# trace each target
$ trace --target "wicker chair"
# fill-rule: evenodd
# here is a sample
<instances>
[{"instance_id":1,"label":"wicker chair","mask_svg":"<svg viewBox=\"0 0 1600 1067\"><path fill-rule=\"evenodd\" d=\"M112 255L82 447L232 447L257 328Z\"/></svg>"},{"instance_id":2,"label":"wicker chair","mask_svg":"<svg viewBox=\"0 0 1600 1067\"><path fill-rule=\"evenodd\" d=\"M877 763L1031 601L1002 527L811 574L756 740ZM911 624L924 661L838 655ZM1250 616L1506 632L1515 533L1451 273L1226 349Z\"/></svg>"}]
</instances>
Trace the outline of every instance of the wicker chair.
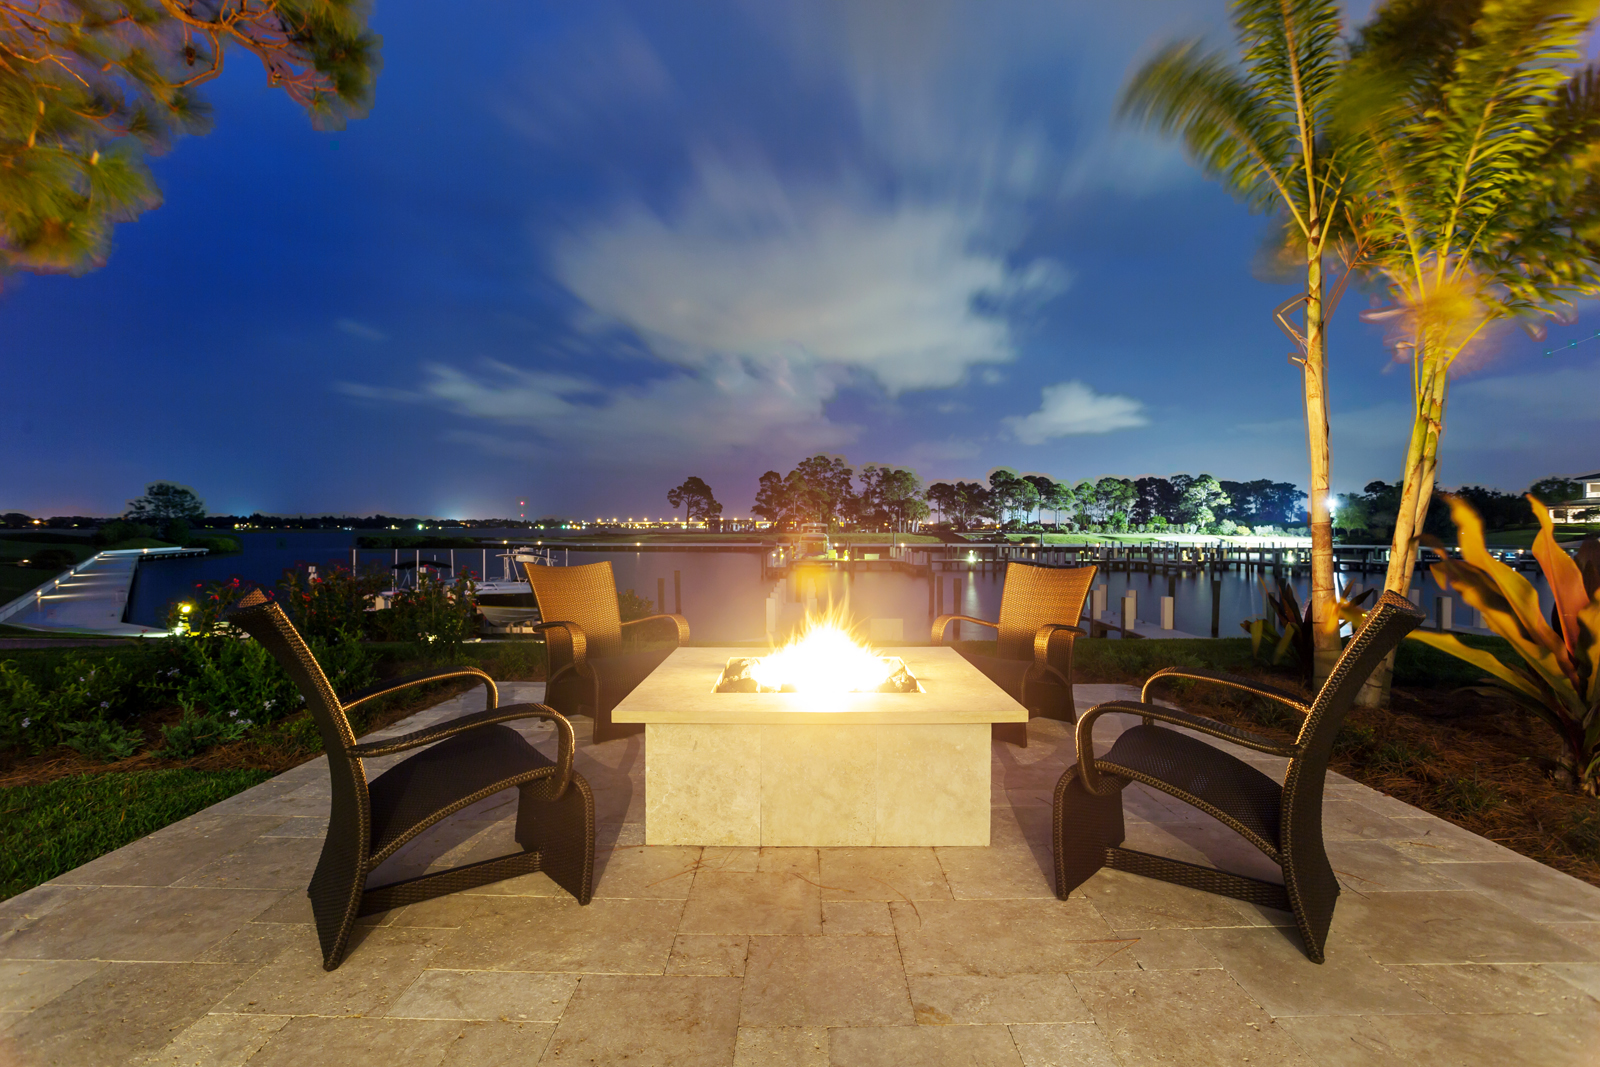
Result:
<instances>
[{"instance_id":1,"label":"wicker chair","mask_svg":"<svg viewBox=\"0 0 1600 1067\"><path fill-rule=\"evenodd\" d=\"M1376 666L1425 616L1401 595L1387 591L1348 644L1329 677L1308 706L1292 695L1238 676L1180 667L1159 671L1146 682L1139 701L1112 701L1092 707L1076 725L1077 762L1058 780L1054 801L1053 842L1057 896L1062 899L1103 867L1135 873L1293 913L1309 959L1320 964L1340 887L1322 845L1323 788L1333 742L1360 688ZM1124 831L1121 790L1134 781L1159 789L1221 820L1282 867L1282 885L1121 847ZM1228 686L1283 703L1305 717L1295 742L1285 744L1208 718L1149 704L1150 691L1164 679L1187 678ZM1239 758L1190 735L1151 724L1154 719L1290 760L1283 785ZM1104 756L1094 756L1092 733L1098 717L1113 712L1140 714L1145 722L1123 732Z\"/></svg>"},{"instance_id":2,"label":"wicker chair","mask_svg":"<svg viewBox=\"0 0 1600 1067\"><path fill-rule=\"evenodd\" d=\"M593 741L597 743L644 732L641 724L618 726L611 722L611 711L668 656L673 649L624 652L621 638L631 628L670 622L678 646L689 641L688 622L678 614L658 614L624 623L620 619L610 561L573 567L554 567L523 564L543 621L535 628L545 632L550 661L545 702L567 715L588 714L594 719Z\"/></svg>"},{"instance_id":3,"label":"wicker chair","mask_svg":"<svg viewBox=\"0 0 1600 1067\"><path fill-rule=\"evenodd\" d=\"M487 674L472 668L445 669L377 685L341 701L286 614L257 590L226 618L260 642L289 674L303 696L322 736L332 782L331 813L322 853L308 889L326 971L340 966L356 921L361 916L541 869L585 905L592 897L595 832L593 796L586 781L573 770L574 736L570 723L554 709L534 703L497 707L497 689ZM515 837L523 851L367 889L367 876L411 839L448 816L510 786L520 791ZM397 737L357 744L346 713L363 702L414 684L454 677L481 679L487 689L487 709ZM559 739L558 757L553 763L504 722L538 717L555 723ZM362 760L393 754L429 745L368 781Z\"/></svg>"},{"instance_id":4,"label":"wicker chair","mask_svg":"<svg viewBox=\"0 0 1600 1067\"><path fill-rule=\"evenodd\" d=\"M948 625L958 619L998 630L997 651L993 656L964 651L960 654L1027 709L1031 715L1071 722L1076 718L1071 689L1072 641L1086 632L1076 625L1096 572L1096 567L1058 567L1019 562L1008 562L998 622L951 614L938 617L932 625L932 644L942 645ZM1026 723L993 724L993 738L1026 747Z\"/></svg>"}]
</instances>

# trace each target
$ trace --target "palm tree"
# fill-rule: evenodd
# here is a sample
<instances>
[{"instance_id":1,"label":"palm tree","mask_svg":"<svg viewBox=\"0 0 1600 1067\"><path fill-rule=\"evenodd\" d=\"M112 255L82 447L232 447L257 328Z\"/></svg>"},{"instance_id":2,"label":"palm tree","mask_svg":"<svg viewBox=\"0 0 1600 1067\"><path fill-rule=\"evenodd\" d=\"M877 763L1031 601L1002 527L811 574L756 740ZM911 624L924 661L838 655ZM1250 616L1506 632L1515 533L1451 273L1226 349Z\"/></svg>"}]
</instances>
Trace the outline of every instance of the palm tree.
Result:
<instances>
[{"instance_id":1,"label":"palm tree","mask_svg":"<svg viewBox=\"0 0 1600 1067\"><path fill-rule=\"evenodd\" d=\"M1302 379L1310 464L1310 526L1312 537L1312 607L1314 623L1314 680L1319 684L1331 670L1340 648L1334 599L1326 378L1324 259L1339 244L1343 175L1337 155L1326 142L1325 130L1343 57L1339 8L1335 0L1234 0L1233 19L1243 56L1238 66L1219 53L1206 53L1198 40L1173 43L1144 65L1124 90L1121 113L1182 139L1194 163L1254 209L1281 213L1297 261L1305 266L1305 293L1277 311L1277 319L1297 342ZM1303 302L1303 326L1297 329L1283 316L1288 306ZM1349 269L1332 296L1336 303Z\"/></svg>"},{"instance_id":2,"label":"palm tree","mask_svg":"<svg viewBox=\"0 0 1600 1067\"><path fill-rule=\"evenodd\" d=\"M1462 356L1492 341L1496 325L1516 318L1541 337L1545 316L1568 318L1575 298L1600 289L1600 187L1595 178L1600 147L1600 69L1578 69L1580 44L1597 5L1591 0L1502 0L1493 4L1455 0L1390 0L1364 28L1351 54L1338 120L1362 194L1352 213L1363 232L1372 269L1388 289L1391 305L1362 317L1389 324L1396 353L1411 366L1414 414L1385 588L1405 592L1410 586L1421 528L1434 490L1450 373ZM1390 672L1376 673L1363 702L1380 703Z\"/></svg>"}]
</instances>

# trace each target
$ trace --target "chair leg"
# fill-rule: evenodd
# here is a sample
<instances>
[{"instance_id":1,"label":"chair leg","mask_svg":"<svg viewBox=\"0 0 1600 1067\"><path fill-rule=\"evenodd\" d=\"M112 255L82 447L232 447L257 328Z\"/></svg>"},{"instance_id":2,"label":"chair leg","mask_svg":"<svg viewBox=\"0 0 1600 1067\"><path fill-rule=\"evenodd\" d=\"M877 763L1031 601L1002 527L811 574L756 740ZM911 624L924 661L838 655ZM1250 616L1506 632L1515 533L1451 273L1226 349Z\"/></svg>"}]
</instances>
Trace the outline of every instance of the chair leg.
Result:
<instances>
[{"instance_id":1,"label":"chair leg","mask_svg":"<svg viewBox=\"0 0 1600 1067\"><path fill-rule=\"evenodd\" d=\"M1071 892L1105 866L1108 847L1120 845L1125 838L1121 791L1124 780L1106 777L1119 785L1117 791L1107 796L1094 795L1084 787L1075 764L1062 775L1055 790L1052 840L1055 864L1056 893L1059 899L1066 900Z\"/></svg>"},{"instance_id":2,"label":"chair leg","mask_svg":"<svg viewBox=\"0 0 1600 1067\"><path fill-rule=\"evenodd\" d=\"M1340 888L1339 884L1319 840L1316 847L1293 850L1285 858L1283 869L1286 892L1309 959L1319 964L1325 961L1325 945Z\"/></svg>"},{"instance_id":3,"label":"chair leg","mask_svg":"<svg viewBox=\"0 0 1600 1067\"><path fill-rule=\"evenodd\" d=\"M539 852L541 870L585 906L592 899L595 836L594 805L591 789L581 775L574 773L567 789L559 800L549 801L541 798L542 780L521 786L515 839L527 850Z\"/></svg>"},{"instance_id":4,"label":"chair leg","mask_svg":"<svg viewBox=\"0 0 1600 1067\"><path fill-rule=\"evenodd\" d=\"M366 879L366 856L359 844L330 827L319 861L307 890L324 962L324 970L333 971L340 965L348 947L349 938L358 916Z\"/></svg>"}]
</instances>

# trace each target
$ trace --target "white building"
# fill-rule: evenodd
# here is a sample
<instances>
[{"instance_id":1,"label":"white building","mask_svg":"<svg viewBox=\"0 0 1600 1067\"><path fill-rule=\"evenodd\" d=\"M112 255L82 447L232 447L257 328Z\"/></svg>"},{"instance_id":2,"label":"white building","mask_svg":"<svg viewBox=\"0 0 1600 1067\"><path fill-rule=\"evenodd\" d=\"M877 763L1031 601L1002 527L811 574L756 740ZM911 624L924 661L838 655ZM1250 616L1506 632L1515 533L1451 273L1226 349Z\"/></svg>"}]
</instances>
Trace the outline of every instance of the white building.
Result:
<instances>
[{"instance_id":1,"label":"white building","mask_svg":"<svg viewBox=\"0 0 1600 1067\"><path fill-rule=\"evenodd\" d=\"M1550 505L1551 520L1555 523L1600 521L1600 471L1592 473L1576 476L1573 480L1579 482L1583 488L1582 497Z\"/></svg>"}]
</instances>

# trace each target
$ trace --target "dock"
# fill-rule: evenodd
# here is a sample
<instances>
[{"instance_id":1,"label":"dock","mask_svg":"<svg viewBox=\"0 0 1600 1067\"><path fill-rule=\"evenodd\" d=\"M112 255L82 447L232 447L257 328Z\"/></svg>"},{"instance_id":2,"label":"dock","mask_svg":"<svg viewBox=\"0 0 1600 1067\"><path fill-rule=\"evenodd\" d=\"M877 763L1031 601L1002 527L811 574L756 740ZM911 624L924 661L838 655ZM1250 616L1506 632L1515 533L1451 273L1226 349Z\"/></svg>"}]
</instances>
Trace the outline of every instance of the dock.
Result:
<instances>
[{"instance_id":1,"label":"dock","mask_svg":"<svg viewBox=\"0 0 1600 1067\"><path fill-rule=\"evenodd\" d=\"M149 560L207 555L207 549L172 547L101 551L90 559L0 607L0 623L42 631L66 631L118 637L166 636L165 629L126 622L129 596L138 566Z\"/></svg>"}]
</instances>

